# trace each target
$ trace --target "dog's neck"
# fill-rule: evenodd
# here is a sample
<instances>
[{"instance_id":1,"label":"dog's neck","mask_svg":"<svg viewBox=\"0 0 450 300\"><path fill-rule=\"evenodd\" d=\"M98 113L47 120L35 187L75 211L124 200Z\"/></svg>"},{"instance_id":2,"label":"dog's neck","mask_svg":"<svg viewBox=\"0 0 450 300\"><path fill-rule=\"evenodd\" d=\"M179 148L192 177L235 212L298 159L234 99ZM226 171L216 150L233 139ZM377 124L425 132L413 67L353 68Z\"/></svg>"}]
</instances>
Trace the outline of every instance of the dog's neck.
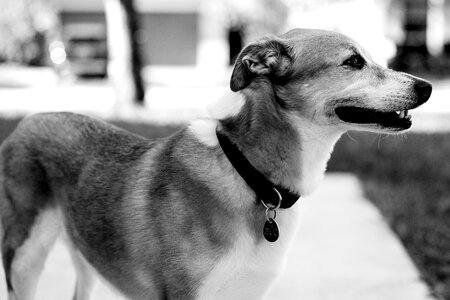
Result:
<instances>
[{"instance_id":1,"label":"dog's neck","mask_svg":"<svg viewBox=\"0 0 450 300\"><path fill-rule=\"evenodd\" d=\"M313 191L324 174L328 160L335 144L342 133L328 128L323 128L307 120L289 113L282 109L276 99L272 88L268 86L257 89L247 89L241 92L246 99L242 108L238 114L221 121L221 128L240 149L254 167L274 183L282 185L302 195L306 195Z\"/></svg>"},{"instance_id":2,"label":"dog's neck","mask_svg":"<svg viewBox=\"0 0 450 300\"><path fill-rule=\"evenodd\" d=\"M300 159L300 164L296 166L299 170L300 174L299 178L292 178L291 184L294 186L304 195L310 194L317 186L322 179L325 173L328 161L336 143L342 134L342 132L319 126L306 119L298 117L293 117L293 125L297 127L300 141L300 149L299 153Z\"/></svg>"}]
</instances>

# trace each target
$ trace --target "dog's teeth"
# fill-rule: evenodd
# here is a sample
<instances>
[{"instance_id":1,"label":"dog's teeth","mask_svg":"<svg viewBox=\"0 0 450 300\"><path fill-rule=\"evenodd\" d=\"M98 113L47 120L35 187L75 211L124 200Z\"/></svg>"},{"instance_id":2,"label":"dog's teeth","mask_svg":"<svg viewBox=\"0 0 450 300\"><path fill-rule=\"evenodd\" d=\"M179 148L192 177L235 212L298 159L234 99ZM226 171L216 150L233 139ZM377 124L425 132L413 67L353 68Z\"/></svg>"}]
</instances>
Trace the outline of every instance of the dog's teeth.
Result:
<instances>
[{"instance_id":1,"label":"dog's teeth","mask_svg":"<svg viewBox=\"0 0 450 300\"><path fill-rule=\"evenodd\" d=\"M402 110L404 111L395 112L398 114L399 118L403 118L402 119L407 117L408 115L408 110Z\"/></svg>"}]
</instances>

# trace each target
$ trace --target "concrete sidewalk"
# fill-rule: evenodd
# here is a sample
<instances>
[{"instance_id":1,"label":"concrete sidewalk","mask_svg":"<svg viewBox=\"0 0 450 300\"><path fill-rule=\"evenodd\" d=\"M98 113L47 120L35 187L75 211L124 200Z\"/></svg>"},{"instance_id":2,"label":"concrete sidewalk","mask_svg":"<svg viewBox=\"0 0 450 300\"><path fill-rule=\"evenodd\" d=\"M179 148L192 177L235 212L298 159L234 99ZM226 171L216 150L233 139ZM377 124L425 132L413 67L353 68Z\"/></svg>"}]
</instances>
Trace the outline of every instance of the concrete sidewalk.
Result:
<instances>
[{"instance_id":1,"label":"concrete sidewalk","mask_svg":"<svg viewBox=\"0 0 450 300\"><path fill-rule=\"evenodd\" d=\"M327 175L325 180L312 196L295 205L303 205L303 220L289 255L286 271L269 295L268 300L296 300L300 299L311 300L426 300L433 299L429 294L429 289L420 279L420 275L400 242L387 225L378 211L363 195L360 183L354 175L342 173L332 173Z\"/></svg>"},{"instance_id":2,"label":"concrete sidewalk","mask_svg":"<svg viewBox=\"0 0 450 300\"><path fill-rule=\"evenodd\" d=\"M361 187L355 176L348 174L327 174L325 180L313 196L304 199L295 205L303 206L303 217L302 224L289 254L287 267L283 276L277 281L266 300L393 300L430 300L428 287L420 280L418 272L399 241L390 230L375 207L363 197ZM69 258L62 244L58 243L49 258L44 275L39 283L37 300L49 300L70 299L76 279ZM114 300L123 299L103 284L97 284L93 300Z\"/></svg>"}]
</instances>

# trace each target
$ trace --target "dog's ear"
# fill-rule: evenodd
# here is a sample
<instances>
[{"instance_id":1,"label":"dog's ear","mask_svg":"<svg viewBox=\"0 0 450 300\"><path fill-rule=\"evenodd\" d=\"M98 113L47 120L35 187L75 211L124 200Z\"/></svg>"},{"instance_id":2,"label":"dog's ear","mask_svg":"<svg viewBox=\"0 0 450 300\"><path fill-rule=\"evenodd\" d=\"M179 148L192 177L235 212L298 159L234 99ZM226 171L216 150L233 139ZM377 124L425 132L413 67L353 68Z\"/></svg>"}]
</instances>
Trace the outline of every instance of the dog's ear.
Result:
<instances>
[{"instance_id":1,"label":"dog's ear","mask_svg":"<svg viewBox=\"0 0 450 300\"><path fill-rule=\"evenodd\" d=\"M237 58L235 63L230 82L230 86L232 91L236 92L248 86L255 77L262 75L273 76L273 78L284 76L288 73L291 65L292 59L288 52L287 47L279 41L275 40L265 40L250 45L243 49Z\"/></svg>"}]
</instances>

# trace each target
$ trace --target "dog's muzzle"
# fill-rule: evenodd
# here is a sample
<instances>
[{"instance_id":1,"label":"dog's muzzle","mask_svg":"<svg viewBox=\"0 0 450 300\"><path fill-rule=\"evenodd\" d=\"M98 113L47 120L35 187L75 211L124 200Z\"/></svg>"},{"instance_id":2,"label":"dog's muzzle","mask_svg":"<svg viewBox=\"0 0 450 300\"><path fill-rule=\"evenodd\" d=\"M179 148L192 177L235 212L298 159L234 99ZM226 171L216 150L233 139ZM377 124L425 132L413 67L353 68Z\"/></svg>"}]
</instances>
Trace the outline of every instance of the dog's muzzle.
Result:
<instances>
[{"instance_id":1,"label":"dog's muzzle","mask_svg":"<svg viewBox=\"0 0 450 300\"><path fill-rule=\"evenodd\" d=\"M348 105L343 105L335 108L335 113L340 120L349 123L357 125L372 126L378 128L387 129L395 131L402 131L410 128L412 124L411 117L408 113L408 110L413 109L423 104L431 97L432 87L430 83L421 79L414 79L409 96L410 96L411 100L407 105L396 107L395 109L387 110L368 107Z\"/></svg>"}]
</instances>

